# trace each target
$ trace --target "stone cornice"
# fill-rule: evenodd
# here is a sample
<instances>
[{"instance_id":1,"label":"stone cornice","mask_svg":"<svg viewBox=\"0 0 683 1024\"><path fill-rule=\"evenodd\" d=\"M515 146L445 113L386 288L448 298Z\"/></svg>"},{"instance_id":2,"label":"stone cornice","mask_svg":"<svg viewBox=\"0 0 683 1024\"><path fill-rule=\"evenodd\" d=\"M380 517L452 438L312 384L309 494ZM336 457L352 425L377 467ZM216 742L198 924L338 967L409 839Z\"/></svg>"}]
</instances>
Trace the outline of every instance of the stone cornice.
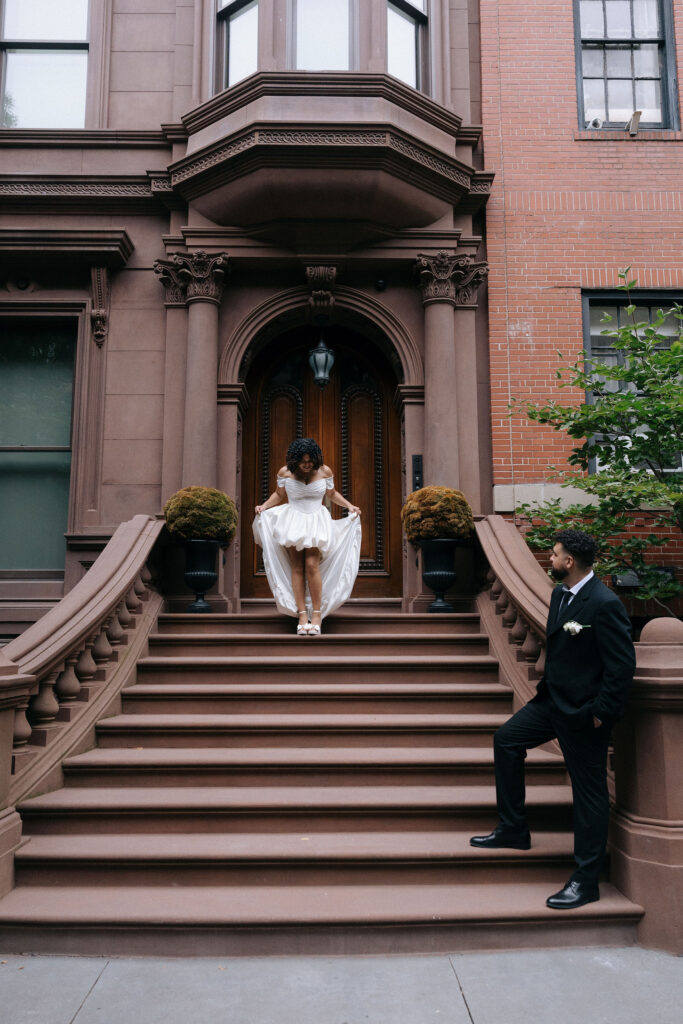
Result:
<instances>
[{"instance_id":1,"label":"stone cornice","mask_svg":"<svg viewBox=\"0 0 683 1024\"><path fill-rule=\"evenodd\" d=\"M147 176L127 175L88 176L84 175L53 176L48 175L0 175L0 204L7 205L55 206L62 209L66 206L82 208L97 203L97 211L104 210L113 205L151 206L156 207L161 200L158 192L153 190L152 182Z\"/></svg>"},{"instance_id":2,"label":"stone cornice","mask_svg":"<svg viewBox=\"0 0 683 1024\"><path fill-rule=\"evenodd\" d=\"M398 175L409 173L411 182L451 203L456 203L469 193L473 170L470 166L424 143L419 143L401 130L381 124L350 125L343 127L307 123L303 124L261 124L244 130L170 165L171 182L186 198L191 199L246 173L256 166L309 165L313 162L333 166L393 166Z\"/></svg>"},{"instance_id":3,"label":"stone cornice","mask_svg":"<svg viewBox=\"0 0 683 1024\"><path fill-rule=\"evenodd\" d=\"M188 134L192 134L266 95L281 96L301 96L314 95L352 97L367 96L385 99L454 137L459 134L462 119L433 100L388 75L353 72L312 72L290 71L286 72L261 72L220 93L182 117L182 123Z\"/></svg>"},{"instance_id":4,"label":"stone cornice","mask_svg":"<svg viewBox=\"0 0 683 1024\"><path fill-rule=\"evenodd\" d=\"M70 262L77 260L85 264L118 269L125 265L135 248L125 229L75 229L9 228L0 230L0 258L27 255L44 260L53 259L69 255Z\"/></svg>"},{"instance_id":5,"label":"stone cornice","mask_svg":"<svg viewBox=\"0 0 683 1024\"><path fill-rule=\"evenodd\" d=\"M107 148L115 147L158 148L169 149L169 141L163 131L125 130L68 130L0 129L0 147Z\"/></svg>"}]
</instances>

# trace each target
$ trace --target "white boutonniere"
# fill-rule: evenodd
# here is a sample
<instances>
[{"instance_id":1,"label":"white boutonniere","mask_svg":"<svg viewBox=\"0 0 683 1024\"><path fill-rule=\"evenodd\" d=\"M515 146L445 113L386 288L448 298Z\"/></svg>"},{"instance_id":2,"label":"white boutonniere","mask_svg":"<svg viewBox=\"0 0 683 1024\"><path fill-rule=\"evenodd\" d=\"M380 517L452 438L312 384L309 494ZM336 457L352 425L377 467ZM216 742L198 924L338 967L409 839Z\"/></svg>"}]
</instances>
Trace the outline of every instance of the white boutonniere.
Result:
<instances>
[{"instance_id":1,"label":"white boutonniere","mask_svg":"<svg viewBox=\"0 0 683 1024\"><path fill-rule=\"evenodd\" d=\"M581 624L573 620L570 620L563 624L563 630L573 636L580 634L582 630L591 628L590 625Z\"/></svg>"}]
</instances>

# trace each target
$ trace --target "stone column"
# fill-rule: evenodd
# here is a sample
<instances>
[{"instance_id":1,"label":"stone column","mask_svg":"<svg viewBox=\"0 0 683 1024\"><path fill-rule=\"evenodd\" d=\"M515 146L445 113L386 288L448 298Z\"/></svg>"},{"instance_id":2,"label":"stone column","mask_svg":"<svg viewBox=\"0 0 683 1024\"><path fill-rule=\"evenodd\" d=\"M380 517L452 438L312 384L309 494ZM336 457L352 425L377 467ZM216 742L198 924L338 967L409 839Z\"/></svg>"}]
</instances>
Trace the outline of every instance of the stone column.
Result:
<instances>
[{"instance_id":1,"label":"stone column","mask_svg":"<svg viewBox=\"0 0 683 1024\"><path fill-rule=\"evenodd\" d=\"M220 384L218 388L218 488L233 498L238 506L239 520L237 533L226 551L219 586L227 601L229 611L237 614L240 610L240 587L241 529L243 514L251 521L252 510L241 508L241 449L243 416L248 406L248 396L244 383Z\"/></svg>"},{"instance_id":2,"label":"stone column","mask_svg":"<svg viewBox=\"0 0 683 1024\"><path fill-rule=\"evenodd\" d=\"M486 274L486 264L474 263L472 255L441 251L435 254L418 254L417 265L424 307L425 365L424 484L461 488L463 455L467 459L477 456L472 451L471 437L466 447L462 444L458 400L458 369L456 346L460 343L455 334L454 308L473 295L475 289ZM468 494L468 499L476 497Z\"/></svg>"},{"instance_id":3,"label":"stone column","mask_svg":"<svg viewBox=\"0 0 683 1024\"><path fill-rule=\"evenodd\" d=\"M182 486L197 485L215 487L217 476L217 377L218 355L218 313L223 290L223 281L228 262L227 254L209 255L201 251L188 254L174 254L172 261L180 280L184 283L188 311L187 334L187 362L185 384L185 416L183 438Z\"/></svg>"},{"instance_id":4,"label":"stone column","mask_svg":"<svg viewBox=\"0 0 683 1024\"><path fill-rule=\"evenodd\" d=\"M163 425L162 474L162 507L171 495L181 487L185 412L185 387L187 363L187 323L186 290L184 280L180 277L176 263L172 260L157 260L153 266L165 290L166 324Z\"/></svg>"}]
</instances>

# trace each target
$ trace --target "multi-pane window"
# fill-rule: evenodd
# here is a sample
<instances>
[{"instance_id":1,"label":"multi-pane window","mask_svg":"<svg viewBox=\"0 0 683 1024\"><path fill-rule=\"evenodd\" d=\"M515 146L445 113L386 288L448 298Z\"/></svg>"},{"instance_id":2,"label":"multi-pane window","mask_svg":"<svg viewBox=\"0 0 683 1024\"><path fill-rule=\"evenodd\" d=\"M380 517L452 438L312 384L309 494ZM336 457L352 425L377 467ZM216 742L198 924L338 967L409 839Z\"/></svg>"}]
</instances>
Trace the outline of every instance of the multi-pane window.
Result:
<instances>
[{"instance_id":1,"label":"multi-pane window","mask_svg":"<svg viewBox=\"0 0 683 1024\"><path fill-rule=\"evenodd\" d=\"M85 126L86 88L88 52L88 0L10 0L1 0L0 46L2 94L0 127L30 129L77 129Z\"/></svg>"},{"instance_id":2,"label":"multi-pane window","mask_svg":"<svg viewBox=\"0 0 683 1024\"><path fill-rule=\"evenodd\" d=\"M623 365L626 358L624 351L614 346L614 339L602 331L640 324L650 324L657 320L659 309L669 310L677 302L683 302L683 297L667 295L649 299L632 296L630 300L636 309L629 313L627 299L589 298L588 303L588 327L585 348L594 369L600 364L607 366ZM663 337L658 347L667 350L680 335L681 325L675 317L670 314L657 329L657 333ZM627 390L636 391L635 385L625 381L605 380L604 391L614 393ZM683 469L683 454L681 452L671 470ZM606 313L613 319L606 323L603 319ZM588 401L593 401L593 394L587 394ZM600 469L600 465L596 462L593 469Z\"/></svg>"},{"instance_id":3,"label":"multi-pane window","mask_svg":"<svg viewBox=\"0 0 683 1024\"><path fill-rule=\"evenodd\" d=\"M351 30L352 0L296 0L294 33L295 45L295 58L294 65L298 70L317 71L338 71L348 70L352 67L351 46L352 34Z\"/></svg>"},{"instance_id":4,"label":"multi-pane window","mask_svg":"<svg viewBox=\"0 0 683 1024\"><path fill-rule=\"evenodd\" d=\"M661 127L670 124L674 92L671 79L675 71L669 65L667 50L668 0L578 0L578 34L580 38L581 72L580 104L583 125L600 122L609 127L626 127L635 111L641 111L640 126Z\"/></svg>"},{"instance_id":5,"label":"multi-pane window","mask_svg":"<svg viewBox=\"0 0 683 1024\"><path fill-rule=\"evenodd\" d=\"M218 90L230 87L258 70L258 29L259 9L258 0L217 0L219 44L218 61Z\"/></svg>"},{"instance_id":6,"label":"multi-pane window","mask_svg":"<svg viewBox=\"0 0 683 1024\"><path fill-rule=\"evenodd\" d=\"M423 88L425 76L425 45L424 40L427 22L427 0L391 0L387 4L387 67L388 73L416 89Z\"/></svg>"},{"instance_id":7,"label":"multi-pane window","mask_svg":"<svg viewBox=\"0 0 683 1024\"><path fill-rule=\"evenodd\" d=\"M74 364L76 345L76 325L69 322L24 321L5 319L0 326L0 377L3 381L0 408L0 570L63 570L64 563L71 462L71 435Z\"/></svg>"}]
</instances>

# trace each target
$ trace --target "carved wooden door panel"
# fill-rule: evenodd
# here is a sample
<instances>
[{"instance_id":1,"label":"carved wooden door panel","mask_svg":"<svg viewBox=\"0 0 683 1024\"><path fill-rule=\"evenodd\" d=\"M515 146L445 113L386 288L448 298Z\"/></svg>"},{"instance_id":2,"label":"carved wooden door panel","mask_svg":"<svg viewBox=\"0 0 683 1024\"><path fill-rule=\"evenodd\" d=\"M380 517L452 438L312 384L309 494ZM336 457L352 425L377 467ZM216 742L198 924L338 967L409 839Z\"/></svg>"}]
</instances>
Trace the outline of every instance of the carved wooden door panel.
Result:
<instances>
[{"instance_id":1,"label":"carved wooden door panel","mask_svg":"<svg viewBox=\"0 0 683 1024\"><path fill-rule=\"evenodd\" d=\"M258 547L254 544L251 526L254 506L263 501L274 489L277 469L284 464L287 447L296 436L315 437L322 449L325 461L334 470L336 487L363 510L363 537L360 573L352 596L400 596L402 591L401 564L401 523L400 428L392 400L396 384L392 370L361 336L337 327L325 329L325 340L336 356L329 384L322 390L315 383L308 362L309 351L318 343L319 329L300 328L276 339L254 362L246 380L250 403L244 426L242 467L243 475L241 541L242 597L266 597L270 594ZM334 519L344 514L337 506L330 507Z\"/></svg>"}]
</instances>

